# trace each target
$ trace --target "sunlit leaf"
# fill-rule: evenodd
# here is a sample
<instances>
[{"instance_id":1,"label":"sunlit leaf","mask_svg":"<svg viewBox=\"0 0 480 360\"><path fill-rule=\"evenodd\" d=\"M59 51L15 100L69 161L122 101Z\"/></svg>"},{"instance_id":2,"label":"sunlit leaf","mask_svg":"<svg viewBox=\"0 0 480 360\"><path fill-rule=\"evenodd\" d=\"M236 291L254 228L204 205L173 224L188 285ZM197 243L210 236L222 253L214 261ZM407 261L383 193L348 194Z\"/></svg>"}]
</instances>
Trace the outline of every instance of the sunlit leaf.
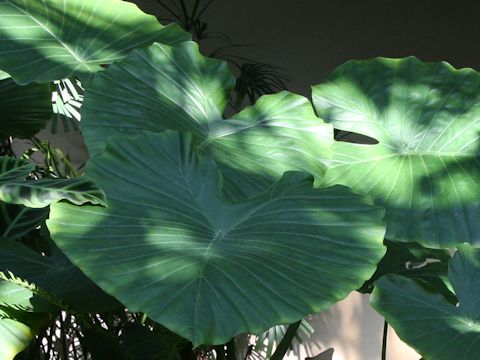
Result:
<instances>
[{"instance_id":1,"label":"sunlit leaf","mask_svg":"<svg viewBox=\"0 0 480 360\"><path fill-rule=\"evenodd\" d=\"M480 244L480 188L477 183L480 176L479 156L480 152L480 74L470 69L457 70L445 62L437 63L423 63L414 57L402 59L390 59L380 58L364 61L351 61L338 68L325 83L314 87L313 98L319 116L339 129L365 135L378 140L378 144L370 145L336 142L334 146L334 158L326 176L329 184L341 183L348 186L358 193L371 195L376 203L386 207L387 238L394 241L417 242L428 247L452 247L460 243Z\"/></svg>"},{"instance_id":2,"label":"sunlit leaf","mask_svg":"<svg viewBox=\"0 0 480 360\"><path fill-rule=\"evenodd\" d=\"M25 84L34 81L50 81L68 78L74 76L84 78L103 69L101 65L110 64L124 58L131 49L148 45L156 41L171 44L187 40L191 37L177 25L161 26L155 17L141 12L136 5L129 2L117 0L44 0L40 1L24 0L0 0L0 68L9 73L18 84Z\"/></svg>"}]
</instances>

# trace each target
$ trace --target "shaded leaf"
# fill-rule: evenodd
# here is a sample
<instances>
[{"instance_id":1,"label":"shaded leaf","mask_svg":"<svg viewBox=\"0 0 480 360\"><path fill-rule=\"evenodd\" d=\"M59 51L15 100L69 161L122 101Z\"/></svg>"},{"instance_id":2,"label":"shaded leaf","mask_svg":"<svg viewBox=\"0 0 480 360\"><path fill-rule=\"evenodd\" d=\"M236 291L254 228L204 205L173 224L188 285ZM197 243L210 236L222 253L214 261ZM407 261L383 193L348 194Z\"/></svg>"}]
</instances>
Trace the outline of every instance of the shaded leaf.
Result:
<instances>
[{"instance_id":1,"label":"shaded leaf","mask_svg":"<svg viewBox=\"0 0 480 360\"><path fill-rule=\"evenodd\" d=\"M61 251L52 244L51 255L47 256L42 255L30 249L24 245L18 242L4 239L0 243L0 271L6 272L9 271L35 285L62 300L72 309L81 312L100 312L111 309L119 305L116 300L105 294L94 284L76 267L65 257Z\"/></svg>"},{"instance_id":2,"label":"shaded leaf","mask_svg":"<svg viewBox=\"0 0 480 360\"><path fill-rule=\"evenodd\" d=\"M0 237L5 237L11 239L15 239L25 235L44 222L49 213L49 208L30 208L19 205L7 204L3 202L0 202Z\"/></svg>"},{"instance_id":3,"label":"shaded leaf","mask_svg":"<svg viewBox=\"0 0 480 360\"><path fill-rule=\"evenodd\" d=\"M0 138L5 138L10 136L18 138L29 138L33 136L43 129L50 118L52 113L50 84L33 84L25 86L18 85L11 79L0 80L0 112L2 115L0 123Z\"/></svg>"},{"instance_id":4,"label":"shaded leaf","mask_svg":"<svg viewBox=\"0 0 480 360\"><path fill-rule=\"evenodd\" d=\"M292 323L311 313L319 312L345 296L373 274L376 265L384 253L383 244L384 227L381 221L384 211L370 205L344 187L312 189L312 178L304 173L290 172L260 196L233 205L224 199L221 186L222 178L214 162L196 155L189 136L183 137L174 132L143 133L135 137L112 137L105 153L89 161L87 172L106 192L109 207L75 206L64 203L53 204L48 225L53 239L71 260L104 290L116 297L131 310L147 313L149 317L197 345L204 344L222 344L238 333L258 333L275 324Z\"/></svg>"}]
</instances>

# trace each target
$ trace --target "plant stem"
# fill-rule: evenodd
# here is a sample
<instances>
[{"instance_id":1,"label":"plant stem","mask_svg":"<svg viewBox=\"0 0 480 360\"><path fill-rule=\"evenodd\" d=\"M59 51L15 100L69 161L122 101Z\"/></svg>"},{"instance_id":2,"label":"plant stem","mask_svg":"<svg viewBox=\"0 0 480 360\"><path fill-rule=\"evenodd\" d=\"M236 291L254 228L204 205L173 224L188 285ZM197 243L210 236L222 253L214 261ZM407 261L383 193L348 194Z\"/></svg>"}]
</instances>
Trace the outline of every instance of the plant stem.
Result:
<instances>
[{"instance_id":1,"label":"plant stem","mask_svg":"<svg viewBox=\"0 0 480 360\"><path fill-rule=\"evenodd\" d=\"M382 345L382 349L381 360L386 360L387 341L388 329L388 325L387 321L384 321L383 336Z\"/></svg>"},{"instance_id":2,"label":"plant stem","mask_svg":"<svg viewBox=\"0 0 480 360\"><path fill-rule=\"evenodd\" d=\"M216 353L216 360L226 360L225 351L225 347L223 344L221 345L214 346L214 349Z\"/></svg>"},{"instance_id":3,"label":"plant stem","mask_svg":"<svg viewBox=\"0 0 480 360\"><path fill-rule=\"evenodd\" d=\"M229 360L236 360L236 351L235 342L235 338L233 338L226 344L227 350L226 359Z\"/></svg>"},{"instance_id":4,"label":"plant stem","mask_svg":"<svg viewBox=\"0 0 480 360\"><path fill-rule=\"evenodd\" d=\"M290 347L295 336L301 323L301 320L299 321L289 325L285 334L274 353L271 357L270 360L282 360L290 348Z\"/></svg>"}]
</instances>

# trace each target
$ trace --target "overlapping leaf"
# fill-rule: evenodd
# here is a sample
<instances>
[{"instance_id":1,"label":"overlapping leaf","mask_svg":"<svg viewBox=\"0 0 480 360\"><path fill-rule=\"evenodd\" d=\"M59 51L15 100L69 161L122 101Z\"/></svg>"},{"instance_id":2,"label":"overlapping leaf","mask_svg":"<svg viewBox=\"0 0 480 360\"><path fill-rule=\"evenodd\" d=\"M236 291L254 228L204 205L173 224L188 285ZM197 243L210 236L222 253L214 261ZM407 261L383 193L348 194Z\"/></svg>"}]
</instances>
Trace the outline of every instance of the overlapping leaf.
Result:
<instances>
[{"instance_id":1,"label":"overlapping leaf","mask_svg":"<svg viewBox=\"0 0 480 360\"><path fill-rule=\"evenodd\" d=\"M414 348L427 359L446 360L456 359L471 360L477 359L480 351L480 279L478 275L480 267L480 251L468 245L462 245L449 264L449 278L458 299L458 305L452 304L430 287L423 283L399 276L388 276L376 281L372 299L372 306L382 314L395 330L401 339Z\"/></svg>"},{"instance_id":2,"label":"overlapping leaf","mask_svg":"<svg viewBox=\"0 0 480 360\"><path fill-rule=\"evenodd\" d=\"M104 153L89 162L87 172L106 192L110 207L73 206L66 203L53 205L48 225L53 239L65 253L86 275L132 310L147 313L150 317L198 345L223 343L236 334L244 332L257 333L275 324L289 323L324 309L345 296L371 276L384 252L382 243L384 231L381 209L367 205L363 199L344 188L313 189L311 176L296 172L288 173L262 195L236 204L226 201L222 194L222 180L215 162L196 156L190 137L169 131L161 133L144 133L134 137L113 137Z\"/></svg>"},{"instance_id":3,"label":"overlapping leaf","mask_svg":"<svg viewBox=\"0 0 480 360\"><path fill-rule=\"evenodd\" d=\"M457 70L446 63L423 63L415 58L395 59L378 58L366 61L351 61L337 69L326 83L315 87L313 92L314 102L319 115L339 129L359 133L375 138L379 143L375 145L364 145L339 142L334 145L334 158L327 174L327 182L331 184L340 183L351 187L355 192L372 195L377 203L386 207L387 237L392 240L403 241L415 241L429 247L449 247L465 242L480 245L480 211L478 178L480 178L479 149L480 120L480 74L470 69Z\"/></svg>"},{"instance_id":4,"label":"overlapping leaf","mask_svg":"<svg viewBox=\"0 0 480 360\"><path fill-rule=\"evenodd\" d=\"M9 136L21 138L29 138L33 136L43 129L50 118L52 113L51 96L51 89L49 84L32 84L25 86L18 85L11 79L0 80L0 112L2 115L0 122L0 138L4 138Z\"/></svg>"},{"instance_id":5,"label":"overlapping leaf","mask_svg":"<svg viewBox=\"0 0 480 360\"><path fill-rule=\"evenodd\" d=\"M74 310L86 312L100 312L111 309L119 305L116 300L107 295L94 284L76 267L52 244L51 252L50 256L44 256L30 249L21 243L5 239L1 239L0 244L0 271L6 273L9 271L35 285L60 299L68 306Z\"/></svg>"},{"instance_id":6,"label":"overlapping leaf","mask_svg":"<svg viewBox=\"0 0 480 360\"><path fill-rule=\"evenodd\" d=\"M10 74L17 83L24 84L34 81L51 81L76 76L84 77L92 73L102 70L101 65L108 64L123 59L131 49L148 45L156 41L172 44L187 40L191 37L176 25L164 27L160 25L154 16L144 14L133 3L117 0L45 0L41 1L21 0L0 0L0 68Z\"/></svg>"},{"instance_id":7,"label":"overlapping leaf","mask_svg":"<svg viewBox=\"0 0 480 360\"><path fill-rule=\"evenodd\" d=\"M33 208L40 208L45 207L56 201L65 200L78 205L88 202L103 205L105 204L105 199L103 191L98 188L95 183L89 179L83 178L65 179L46 179L18 182L0 183L0 200L7 203L20 204Z\"/></svg>"},{"instance_id":8,"label":"overlapping leaf","mask_svg":"<svg viewBox=\"0 0 480 360\"><path fill-rule=\"evenodd\" d=\"M87 202L104 205L105 201L104 193L89 179L85 178L25 180L34 167L27 161L19 159L7 157L0 157L0 200L7 203L24 205L33 208L40 208L45 207L56 201L62 200L66 200L79 205Z\"/></svg>"},{"instance_id":9,"label":"overlapping leaf","mask_svg":"<svg viewBox=\"0 0 480 360\"><path fill-rule=\"evenodd\" d=\"M90 155L94 157L102 153L107 138L116 134L136 134L143 130L160 131L171 129L194 133L202 151L206 152L222 165L222 170L229 171L224 167L232 167L249 175L241 181L245 184L250 177L250 188L241 190L250 195L257 193L288 170L308 171L318 178L322 177L331 154L330 147L333 141L333 131L331 125L325 124L315 116L312 106L306 98L286 92L263 97L254 105L226 120L222 118L230 91L233 86L233 79L225 63L204 58L199 53L196 43L184 43L173 48L165 45L155 44L146 49L135 50L125 61L111 66L104 72L97 74L89 85L82 110L82 128ZM235 177L228 176L238 190Z\"/></svg>"}]
</instances>

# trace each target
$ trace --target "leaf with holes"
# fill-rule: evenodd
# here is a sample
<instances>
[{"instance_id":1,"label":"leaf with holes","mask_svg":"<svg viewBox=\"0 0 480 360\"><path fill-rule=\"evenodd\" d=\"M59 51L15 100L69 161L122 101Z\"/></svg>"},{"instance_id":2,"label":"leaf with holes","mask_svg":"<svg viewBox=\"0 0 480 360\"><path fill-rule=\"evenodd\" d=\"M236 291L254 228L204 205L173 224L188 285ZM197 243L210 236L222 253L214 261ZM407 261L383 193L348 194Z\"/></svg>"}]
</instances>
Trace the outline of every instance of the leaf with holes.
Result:
<instances>
[{"instance_id":1,"label":"leaf with holes","mask_svg":"<svg viewBox=\"0 0 480 360\"><path fill-rule=\"evenodd\" d=\"M387 238L391 240L420 243L427 247L444 248L465 242L480 245L480 201L480 188L477 180L480 176L479 155L480 117L480 74L470 69L457 70L445 62L437 63L422 63L418 59L412 57L403 59L390 59L380 58L364 61L351 61L339 67L325 83L314 87L313 98L319 116L339 129L362 134L377 139L379 144L367 145L338 142L334 145L334 158L326 176L329 184L341 183L348 186L358 193L371 195L378 204L386 207Z\"/></svg>"},{"instance_id":2,"label":"leaf with holes","mask_svg":"<svg viewBox=\"0 0 480 360\"><path fill-rule=\"evenodd\" d=\"M458 305L453 304L448 301L433 288L423 283L399 276L387 276L377 281L371 299L372 305L388 322L395 330L400 338L415 349L427 359L444 360L458 359L471 360L477 359L480 351L480 280L478 273L480 266L480 251L468 245L461 245L449 265L449 278L458 299Z\"/></svg>"},{"instance_id":3,"label":"leaf with holes","mask_svg":"<svg viewBox=\"0 0 480 360\"><path fill-rule=\"evenodd\" d=\"M222 178L215 163L196 154L190 137L169 131L161 133L144 133L134 137L121 136L111 138L104 153L90 160L86 173L106 191L109 207L75 206L64 203L53 204L47 224L57 245L87 276L131 310L146 313L154 320L195 344L222 344L238 333L258 333L273 325L290 323L325 309L358 287L373 274L377 263L385 253L382 243L384 233L383 210L369 205L359 196L340 186L326 189L312 189L312 177L300 172L290 172L260 196L234 204L224 198L222 192Z\"/></svg>"},{"instance_id":4,"label":"leaf with holes","mask_svg":"<svg viewBox=\"0 0 480 360\"><path fill-rule=\"evenodd\" d=\"M30 138L43 129L50 118L52 113L51 96L51 89L50 84L32 84L25 86L18 85L11 79L0 80L0 112L2 115L0 122L0 139L5 138L10 136L20 138Z\"/></svg>"},{"instance_id":5,"label":"leaf with holes","mask_svg":"<svg viewBox=\"0 0 480 360\"><path fill-rule=\"evenodd\" d=\"M317 117L308 99L287 92L261 97L254 106L249 107L227 120L222 117L234 81L225 63L202 57L195 43L187 42L174 47L155 44L146 49L135 49L124 62L111 65L105 72L97 74L89 85L82 110L82 129L89 152L92 157L102 154L107 137L120 134L134 135L144 130L158 132L168 129L193 132L198 140L200 149L216 159L231 182L231 186L238 189L237 178L227 174L229 166L246 174L242 182L244 192L250 195L263 191L267 185L276 180L287 170L307 171L320 180L325 172L326 164L331 156L331 145L333 141L333 128ZM244 187L250 180L250 188Z\"/></svg>"},{"instance_id":6,"label":"leaf with holes","mask_svg":"<svg viewBox=\"0 0 480 360\"><path fill-rule=\"evenodd\" d=\"M0 68L9 73L18 84L26 84L33 81L42 82L57 80L75 76L83 78L103 69L101 65L109 64L123 59L131 49L146 46L155 42L174 44L190 39L190 34L184 33L178 25L161 26L155 17L143 13L133 3L117 0L45 0L41 1L21 0L0 0Z\"/></svg>"}]
</instances>

